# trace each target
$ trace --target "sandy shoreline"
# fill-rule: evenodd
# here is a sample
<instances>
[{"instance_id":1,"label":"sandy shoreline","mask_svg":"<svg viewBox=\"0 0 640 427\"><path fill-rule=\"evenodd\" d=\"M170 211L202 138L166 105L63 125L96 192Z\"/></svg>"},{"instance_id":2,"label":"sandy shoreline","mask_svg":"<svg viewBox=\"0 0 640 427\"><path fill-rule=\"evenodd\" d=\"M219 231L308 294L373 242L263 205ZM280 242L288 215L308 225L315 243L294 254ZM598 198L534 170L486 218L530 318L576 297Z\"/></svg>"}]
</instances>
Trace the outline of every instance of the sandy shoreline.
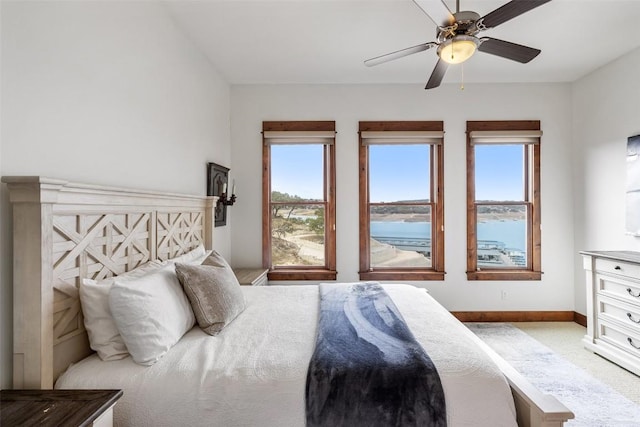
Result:
<instances>
[{"instance_id":1,"label":"sandy shoreline","mask_svg":"<svg viewBox=\"0 0 640 427\"><path fill-rule=\"evenodd\" d=\"M289 242L298 248L289 255L284 256L282 260L274 260L280 265L296 265L301 261L309 265L324 265L325 259L325 248L324 243L318 243L313 241L312 237L318 237L318 234L310 233L308 229L298 229L291 232L285 232L280 238L285 241ZM430 264L430 260L417 252L399 249L372 239L372 263L378 266L384 266L423 267ZM431 214L401 213L389 213L387 214L371 214L370 218L371 222L431 222ZM478 214L478 221L482 223L492 221L512 221L525 220L524 212L492 212ZM296 218L303 219L307 216L310 220L316 216L309 212L297 212Z\"/></svg>"},{"instance_id":2,"label":"sandy shoreline","mask_svg":"<svg viewBox=\"0 0 640 427\"><path fill-rule=\"evenodd\" d=\"M378 267L426 267L430 266L430 259L425 257L417 252L402 250L381 242L371 239L371 250L372 264ZM323 243L311 242L309 238L317 235L301 232L291 233L282 238L291 243L295 244L298 248L296 255L310 265L324 265L325 247Z\"/></svg>"}]
</instances>

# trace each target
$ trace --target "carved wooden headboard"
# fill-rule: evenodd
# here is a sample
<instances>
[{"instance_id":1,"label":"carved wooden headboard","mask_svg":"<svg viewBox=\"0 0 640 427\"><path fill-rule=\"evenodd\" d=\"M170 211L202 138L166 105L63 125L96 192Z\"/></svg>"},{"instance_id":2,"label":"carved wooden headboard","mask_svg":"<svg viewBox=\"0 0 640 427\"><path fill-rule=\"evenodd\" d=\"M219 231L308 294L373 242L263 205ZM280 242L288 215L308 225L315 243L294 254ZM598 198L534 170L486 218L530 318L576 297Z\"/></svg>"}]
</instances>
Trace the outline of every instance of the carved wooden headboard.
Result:
<instances>
[{"instance_id":1,"label":"carved wooden headboard","mask_svg":"<svg viewBox=\"0 0 640 427\"><path fill-rule=\"evenodd\" d=\"M79 184L39 177L3 177L1 181L8 185L9 197L13 207L13 223L14 351L13 362L14 388L51 389L56 379L68 366L91 353L83 321L77 286L82 278L101 279L129 271L153 259L165 260L187 252L201 244L207 249L212 249L215 197L181 195Z\"/></svg>"}]
</instances>

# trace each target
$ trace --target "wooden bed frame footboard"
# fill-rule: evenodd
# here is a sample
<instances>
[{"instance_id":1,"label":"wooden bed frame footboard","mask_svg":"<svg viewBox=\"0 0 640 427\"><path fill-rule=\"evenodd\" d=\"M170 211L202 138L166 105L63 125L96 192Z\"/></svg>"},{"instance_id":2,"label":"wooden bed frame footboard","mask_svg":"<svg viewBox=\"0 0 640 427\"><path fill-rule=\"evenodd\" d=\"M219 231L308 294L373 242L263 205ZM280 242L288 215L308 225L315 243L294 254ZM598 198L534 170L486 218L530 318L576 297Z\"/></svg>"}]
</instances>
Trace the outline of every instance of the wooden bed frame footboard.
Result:
<instances>
[{"instance_id":1,"label":"wooden bed frame footboard","mask_svg":"<svg viewBox=\"0 0 640 427\"><path fill-rule=\"evenodd\" d=\"M212 249L216 197L191 196L80 184L40 177L3 177L2 182L7 184L13 209L14 354L13 362L14 388L51 389L58 376L72 363L77 362L91 353L84 325L78 294L78 283L84 278L101 279L126 272L154 259L165 260L185 253L201 244L207 249ZM479 343L499 366L510 384L516 406L519 427L557 427L573 417L572 413L554 397L541 393L484 343L478 339Z\"/></svg>"}]
</instances>

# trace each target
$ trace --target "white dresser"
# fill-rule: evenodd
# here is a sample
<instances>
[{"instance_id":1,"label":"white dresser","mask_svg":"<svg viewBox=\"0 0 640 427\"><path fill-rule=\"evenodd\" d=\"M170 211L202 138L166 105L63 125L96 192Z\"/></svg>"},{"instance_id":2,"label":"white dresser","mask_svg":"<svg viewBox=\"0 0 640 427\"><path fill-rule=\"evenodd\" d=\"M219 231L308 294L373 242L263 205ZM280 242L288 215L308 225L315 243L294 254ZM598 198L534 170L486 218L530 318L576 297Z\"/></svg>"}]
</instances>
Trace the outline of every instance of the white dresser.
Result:
<instances>
[{"instance_id":1,"label":"white dresser","mask_svg":"<svg viewBox=\"0 0 640 427\"><path fill-rule=\"evenodd\" d=\"M587 333L583 339L584 347L610 360L640 376L640 252L624 251L583 251L583 264L586 271L587 301Z\"/></svg>"}]
</instances>

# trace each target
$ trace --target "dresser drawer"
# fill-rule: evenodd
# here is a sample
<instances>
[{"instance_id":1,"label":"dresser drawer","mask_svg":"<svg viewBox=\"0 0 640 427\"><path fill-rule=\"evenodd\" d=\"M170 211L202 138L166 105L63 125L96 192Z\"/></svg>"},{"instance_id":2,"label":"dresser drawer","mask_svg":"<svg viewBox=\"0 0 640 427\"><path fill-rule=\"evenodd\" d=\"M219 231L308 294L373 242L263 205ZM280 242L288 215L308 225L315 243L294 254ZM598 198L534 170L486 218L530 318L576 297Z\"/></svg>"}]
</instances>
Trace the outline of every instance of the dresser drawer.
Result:
<instances>
[{"instance_id":1,"label":"dresser drawer","mask_svg":"<svg viewBox=\"0 0 640 427\"><path fill-rule=\"evenodd\" d=\"M636 304L640 305L640 282L628 279L601 274L596 274L595 277L596 292L601 295L620 298L631 304Z\"/></svg>"},{"instance_id":2,"label":"dresser drawer","mask_svg":"<svg viewBox=\"0 0 640 427\"><path fill-rule=\"evenodd\" d=\"M603 296L598 297L599 317L600 319L611 322L617 322L633 330L640 335L640 305L627 304L617 300Z\"/></svg>"},{"instance_id":3,"label":"dresser drawer","mask_svg":"<svg viewBox=\"0 0 640 427\"><path fill-rule=\"evenodd\" d=\"M595 263L595 270L602 273L619 275L635 279L640 280L640 265L631 263L603 258L596 258Z\"/></svg>"},{"instance_id":4,"label":"dresser drawer","mask_svg":"<svg viewBox=\"0 0 640 427\"><path fill-rule=\"evenodd\" d=\"M608 322L600 320L599 323L599 339L607 343L617 347L634 356L640 357L640 333L632 333L623 328Z\"/></svg>"}]
</instances>

